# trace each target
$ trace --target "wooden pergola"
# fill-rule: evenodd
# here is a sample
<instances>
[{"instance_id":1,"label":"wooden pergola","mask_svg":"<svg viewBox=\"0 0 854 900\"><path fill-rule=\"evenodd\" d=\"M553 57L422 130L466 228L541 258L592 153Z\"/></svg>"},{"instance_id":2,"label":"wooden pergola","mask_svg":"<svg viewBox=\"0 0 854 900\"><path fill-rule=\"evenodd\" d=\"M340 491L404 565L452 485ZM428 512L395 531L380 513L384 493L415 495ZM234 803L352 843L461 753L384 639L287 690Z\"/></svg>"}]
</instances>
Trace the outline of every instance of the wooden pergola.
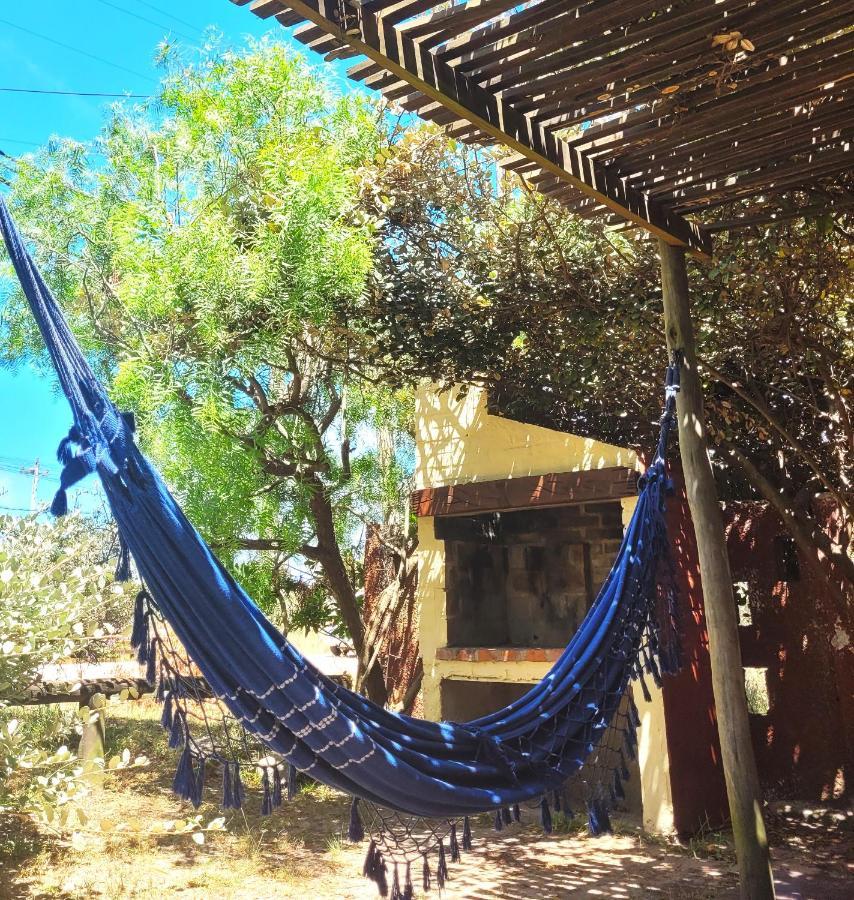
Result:
<instances>
[{"instance_id":1,"label":"wooden pergola","mask_svg":"<svg viewBox=\"0 0 854 900\"><path fill-rule=\"evenodd\" d=\"M408 111L439 124L461 142L503 145L511 152L503 164L576 214L647 231L660 241L666 342L683 355L682 386L678 404L680 450L700 557L719 730L744 898L774 897L757 778L750 741L732 587L716 492L707 452L701 385L697 375L685 253L711 258L713 232L854 206L854 194L834 187L850 176L854 125L854 0L419 0L231 0L260 16L296 28L293 36L328 59L359 57L348 74Z\"/></svg>"}]
</instances>

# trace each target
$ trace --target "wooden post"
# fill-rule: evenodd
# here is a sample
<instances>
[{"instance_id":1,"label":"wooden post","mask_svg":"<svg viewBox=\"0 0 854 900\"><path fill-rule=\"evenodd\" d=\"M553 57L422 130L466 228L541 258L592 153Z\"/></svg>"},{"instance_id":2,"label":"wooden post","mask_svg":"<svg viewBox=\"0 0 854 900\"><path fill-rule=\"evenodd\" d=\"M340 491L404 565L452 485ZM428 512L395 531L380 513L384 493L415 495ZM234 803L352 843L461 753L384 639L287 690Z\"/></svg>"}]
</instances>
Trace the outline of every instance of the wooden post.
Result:
<instances>
[{"instance_id":1,"label":"wooden post","mask_svg":"<svg viewBox=\"0 0 854 900\"><path fill-rule=\"evenodd\" d=\"M680 393L677 402L679 445L690 511L696 536L708 632L713 687L725 779L740 876L741 895L744 900L766 900L775 896L757 772L751 741L738 630L738 622L720 506L707 449L703 393L697 369L684 250L659 240L665 325L668 348L682 350L683 358Z\"/></svg>"},{"instance_id":2,"label":"wooden post","mask_svg":"<svg viewBox=\"0 0 854 900\"><path fill-rule=\"evenodd\" d=\"M106 696L102 693L93 693L87 701L80 704L80 715L83 722L82 731L78 751L78 757L82 764L85 779L93 784L101 784L104 779L104 769L103 764L105 752L105 716ZM100 764L95 760L101 760Z\"/></svg>"}]
</instances>

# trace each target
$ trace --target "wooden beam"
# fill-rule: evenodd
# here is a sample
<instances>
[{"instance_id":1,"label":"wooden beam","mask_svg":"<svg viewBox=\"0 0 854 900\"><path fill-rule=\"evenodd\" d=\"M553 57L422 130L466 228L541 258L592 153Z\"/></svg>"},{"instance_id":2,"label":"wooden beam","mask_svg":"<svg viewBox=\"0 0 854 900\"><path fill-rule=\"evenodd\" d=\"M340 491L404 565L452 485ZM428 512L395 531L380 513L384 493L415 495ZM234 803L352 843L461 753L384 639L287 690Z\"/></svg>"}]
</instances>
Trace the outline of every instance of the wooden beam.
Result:
<instances>
[{"instance_id":1,"label":"wooden beam","mask_svg":"<svg viewBox=\"0 0 854 900\"><path fill-rule=\"evenodd\" d=\"M360 6L340 24L338 0L256 0L249 6L252 11L268 17L285 8L291 8L329 33L375 61L428 97L448 107L454 114L469 121L480 130L529 158L579 191L595 199L625 219L637 224L669 244L685 247L703 257L711 256L710 239L701 229L631 186L626 178L590 159L584 152L572 147L543 125L539 125L447 64L396 28L387 16L379 16Z\"/></svg>"},{"instance_id":2,"label":"wooden beam","mask_svg":"<svg viewBox=\"0 0 854 900\"><path fill-rule=\"evenodd\" d=\"M703 395L697 367L684 251L659 241L665 328L668 347L682 354L681 389L677 399L679 446L690 512L696 536L705 611L708 628L714 698L734 840L739 868L742 900L774 900L774 889L761 803L761 793L751 739L732 579L720 506L708 453Z\"/></svg>"},{"instance_id":3,"label":"wooden beam","mask_svg":"<svg viewBox=\"0 0 854 900\"><path fill-rule=\"evenodd\" d=\"M419 517L466 515L536 508L545 508L592 501L601 502L637 495L638 472L625 467L609 467L588 471L553 473L549 474L421 489L413 492L411 502L412 513Z\"/></svg>"}]
</instances>

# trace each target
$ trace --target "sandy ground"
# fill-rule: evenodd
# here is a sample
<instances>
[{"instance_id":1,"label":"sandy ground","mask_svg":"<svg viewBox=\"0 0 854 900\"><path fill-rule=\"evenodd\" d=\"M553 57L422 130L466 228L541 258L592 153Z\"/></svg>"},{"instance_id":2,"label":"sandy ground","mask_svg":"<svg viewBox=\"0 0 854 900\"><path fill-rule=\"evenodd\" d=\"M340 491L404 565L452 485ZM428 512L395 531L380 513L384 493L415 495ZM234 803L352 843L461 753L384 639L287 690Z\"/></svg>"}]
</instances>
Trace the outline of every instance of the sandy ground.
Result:
<instances>
[{"instance_id":1,"label":"sandy ground","mask_svg":"<svg viewBox=\"0 0 854 900\"><path fill-rule=\"evenodd\" d=\"M108 738L116 751L126 744L143 750L153 758L149 768L119 772L87 800L88 823L75 837L39 832L23 819L8 817L0 820L0 898L153 898L271 900L275 898L376 898L376 888L360 876L365 846L354 847L342 839L348 816L348 800L322 788L309 789L269 819L256 816L252 799L245 813L230 814L225 832L206 833L204 845L195 844L190 836L164 833L164 823L196 814L176 801L169 788L175 760L164 747L152 701L116 706L109 715ZM595 839L573 830L545 837L537 825L512 826L497 835L486 821L474 825L474 849L450 869L450 880L441 898L526 898L604 897L613 898L735 898L737 880L731 851L722 837L712 834L686 848L644 838L627 826L623 834ZM771 825L780 900L840 900L853 897L852 834L797 819L796 825L782 819ZM220 814L213 786L200 812L206 822Z\"/></svg>"}]
</instances>

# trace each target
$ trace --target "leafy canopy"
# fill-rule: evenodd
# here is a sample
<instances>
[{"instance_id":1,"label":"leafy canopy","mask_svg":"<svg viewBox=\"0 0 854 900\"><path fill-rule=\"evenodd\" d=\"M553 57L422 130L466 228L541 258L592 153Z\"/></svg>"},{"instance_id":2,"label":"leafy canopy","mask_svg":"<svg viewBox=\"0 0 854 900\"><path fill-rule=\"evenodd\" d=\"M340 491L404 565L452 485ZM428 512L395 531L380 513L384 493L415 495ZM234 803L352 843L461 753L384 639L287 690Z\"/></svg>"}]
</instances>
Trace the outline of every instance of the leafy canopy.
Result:
<instances>
[{"instance_id":1,"label":"leafy canopy","mask_svg":"<svg viewBox=\"0 0 854 900\"><path fill-rule=\"evenodd\" d=\"M295 593L312 604L307 624L317 625L333 613L298 568L318 529L312 499L322 492L333 509L335 534L353 573L353 547L359 524L407 474L398 452L382 466L369 432L379 422L392 421L397 434L404 433L409 412L406 394L391 394L361 377L371 367L360 338L337 313L360 296L375 253L376 219L359 210L356 184L383 137L382 117L358 97L334 97L321 79L282 46L262 40L241 53L212 51L197 65L169 72L157 101L137 107L116 106L100 139L91 147L64 141L19 164L11 200L79 337L120 407L136 411L143 446L153 455L194 521L264 606ZM6 310L0 352L7 363L45 359L21 297L15 296Z\"/></svg>"}]
</instances>

